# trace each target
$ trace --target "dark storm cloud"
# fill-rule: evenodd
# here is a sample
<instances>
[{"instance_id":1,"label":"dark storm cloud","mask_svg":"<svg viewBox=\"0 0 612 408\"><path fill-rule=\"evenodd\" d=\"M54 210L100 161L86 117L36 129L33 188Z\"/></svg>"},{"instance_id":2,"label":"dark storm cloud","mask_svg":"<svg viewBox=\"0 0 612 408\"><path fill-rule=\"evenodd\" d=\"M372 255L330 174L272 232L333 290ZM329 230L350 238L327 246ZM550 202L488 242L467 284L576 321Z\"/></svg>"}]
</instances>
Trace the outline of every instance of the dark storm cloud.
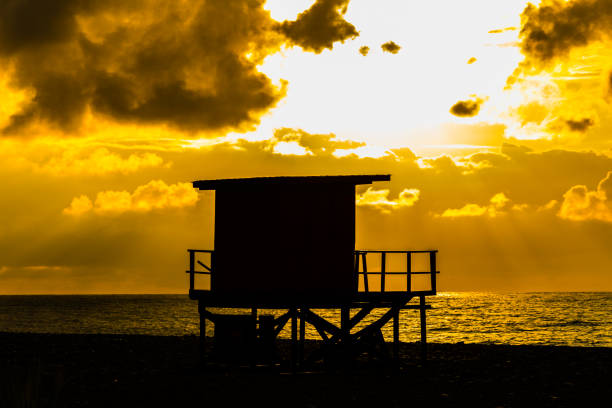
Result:
<instances>
[{"instance_id":1,"label":"dark storm cloud","mask_svg":"<svg viewBox=\"0 0 612 408\"><path fill-rule=\"evenodd\" d=\"M5 0L0 5L0 53L5 55L14 53L27 48L39 48L46 45L70 40L78 30L77 22L75 17L77 13L91 11L96 8L96 3L92 1L68 0L46 1L42 0Z\"/></svg>"},{"instance_id":2,"label":"dark storm cloud","mask_svg":"<svg viewBox=\"0 0 612 408\"><path fill-rule=\"evenodd\" d=\"M583 0L571 1L545 0L538 6L529 3L521 14L520 46L525 58L513 75L508 79L508 84L512 84L523 73L538 72L556 59L566 57L573 48L588 45L590 42L608 38L612 32L612 27L609 22L612 18L612 0Z\"/></svg>"},{"instance_id":3,"label":"dark storm cloud","mask_svg":"<svg viewBox=\"0 0 612 408\"><path fill-rule=\"evenodd\" d=\"M295 44L318 53L323 48L331 48L334 42L357 34L355 28L343 19L341 13L349 1L319 1L294 22L277 23L263 7L263 0L173 2L165 0L143 0L127 2L92 0L11 0L0 3L0 66L12 68L11 87L34 90L34 98L12 117L3 133L17 133L29 124L41 121L66 131L78 129L86 112L101 114L113 120L152 124L166 124L185 131L206 131L249 130L258 124L260 116L271 108L284 96L286 83L277 86L256 68L265 56L277 51L284 44Z\"/></svg>"},{"instance_id":4,"label":"dark storm cloud","mask_svg":"<svg viewBox=\"0 0 612 408\"><path fill-rule=\"evenodd\" d=\"M326 49L332 49L334 42L339 41L343 42L347 39L357 37L359 34L355 27L350 23L344 20L343 16L346 12L349 0L317 0L311 8L301 13L295 21L285 21L280 26L280 31L297 45L301 46L303 49L319 53Z\"/></svg>"},{"instance_id":5,"label":"dark storm cloud","mask_svg":"<svg viewBox=\"0 0 612 408\"><path fill-rule=\"evenodd\" d=\"M384 52L388 52L393 54L397 54L401 48L399 45L392 41L389 41L381 45L381 47Z\"/></svg>"},{"instance_id":6,"label":"dark storm cloud","mask_svg":"<svg viewBox=\"0 0 612 408\"><path fill-rule=\"evenodd\" d=\"M463 117L471 117L477 115L480 109L481 104L485 101L481 100L483 99L478 98L471 100L459 101L453 105L450 109L450 113L456 116Z\"/></svg>"},{"instance_id":7,"label":"dark storm cloud","mask_svg":"<svg viewBox=\"0 0 612 408\"><path fill-rule=\"evenodd\" d=\"M522 14L522 27L520 33L522 39L521 48L526 55L536 60L545 62L555 57L566 55L573 47L585 45L591 40L600 38L603 33L610 30L608 22L612 14L612 2L605 0L582 0L569 2L553 1L544 1L539 7L529 3Z\"/></svg>"}]
</instances>

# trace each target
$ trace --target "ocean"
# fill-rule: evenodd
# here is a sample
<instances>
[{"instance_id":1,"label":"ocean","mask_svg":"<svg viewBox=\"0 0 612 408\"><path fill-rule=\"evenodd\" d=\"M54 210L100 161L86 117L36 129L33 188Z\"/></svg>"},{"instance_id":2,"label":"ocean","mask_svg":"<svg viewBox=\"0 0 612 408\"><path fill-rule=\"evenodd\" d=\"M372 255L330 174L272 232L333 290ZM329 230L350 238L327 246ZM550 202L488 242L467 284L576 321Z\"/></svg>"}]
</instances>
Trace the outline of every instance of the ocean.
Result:
<instances>
[{"instance_id":1,"label":"ocean","mask_svg":"<svg viewBox=\"0 0 612 408\"><path fill-rule=\"evenodd\" d=\"M597 346L612 347L612 292L554 293L500 293L444 292L427 298L433 309L427 312L428 342L453 343L474 343L528 345ZM88 333L178 336L199 334L197 304L184 295L38 295L34 296L0 296L0 331L47 333ZM419 319L417 310L403 310L401 314L400 341L413 342L419 340ZM339 311L315 310L337 324L339 320ZM307 338L320 338L314 328L307 325ZM392 327L390 323L382 330L385 337L390 340ZM366 324L382 314L382 309L361 324ZM246 310L217 310L219 312L250 313ZM213 336L213 324L207 324L207 335ZM289 337L288 324L280 337ZM263 312L279 315L281 310Z\"/></svg>"}]
</instances>

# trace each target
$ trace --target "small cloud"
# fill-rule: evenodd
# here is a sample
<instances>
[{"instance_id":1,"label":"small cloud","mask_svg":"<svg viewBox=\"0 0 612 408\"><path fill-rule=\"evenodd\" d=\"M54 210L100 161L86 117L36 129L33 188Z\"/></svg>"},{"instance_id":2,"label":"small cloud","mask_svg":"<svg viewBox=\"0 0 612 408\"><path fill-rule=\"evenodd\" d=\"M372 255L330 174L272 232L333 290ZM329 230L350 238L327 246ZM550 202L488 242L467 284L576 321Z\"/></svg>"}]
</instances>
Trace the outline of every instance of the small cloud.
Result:
<instances>
[{"instance_id":1,"label":"small cloud","mask_svg":"<svg viewBox=\"0 0 612 408\"><path fill-rule=\"evenodd\" d=\"M536 101L534 101L521 105L512 111L512 114L517 116L521 122L521 126L523 127L529 124L535 124L539 125L546 119L549 113L549 109L542 104Z\"/></svg>"},{"instance_id":2,"label":"small cloud","mask_svg":"<svg viewBox=\"0 0 612 408\"><path fill-rule=\"evenodd\" d=\"M364 56L367 56L370 50L371 49L367 46L361 46L359 49L359 53Z\"/></svg>"},{"instance_id":3,"label":"small cloud","mask_svg":"<svg viewBox=\"0 0 612 408\"><path fill-rule=\"evenodd\" d=\"M388 52L393 54L397 54L401 48L399 45L392 41L388 41L388 42L382 44L381 47L384 52Z\"/></svg>"},{"instance_id":4,"label":"small cloud","mask_svg":"<svg viewBox=\"0 0 612 408\"><path fill-rule=\"evenodd\" d=\"M533 150L527 146L510 144L511 143L503 142L501 149L501 153L512 158L523 157L528 154L533 152Z\"/></svg>"},{"instance_id":5,"label":"small cloud","mask_svg":"<svg viewBox=\"0 0 612 408\"><path fill-rule=\"evenodd\" d=\"M420 191L417 189L405 189L400 192L397 199L391 200L388 197L390 191L387 189L375 190L370 187L362 194L357 194L356 201L356 205L374 208L388 214L392 210L400 208L413 206L418 200L420 196Z\"/></svg>"},{"instance_id":6,"label":"small cloud","mask_svg":"<svg viewBox=\"0 0 612 408\"><path fill-rule=\"evenodd\" d=\"M98 193L94 203L89 197L82 195L73 199L69 207L63 210L64 215L79 216L91 212L102 215L113 214L119 214L127 212L138 212L142 213L160 209L189 207L195 205L198 199L197 191L193 189L190 183L179 183L168 185L160 180L153 180L147 184L137 187L133 193L126 191L103 191Z\"/></svg>"},{"instance_id":7,"label":"small cloud","mask_svg":"<svg viewBox=\"0 0 612 408\"><path fill-rule=\"evenodd\" d=\"M447 209L439 216L444 217L453 217L451 218L460 217L466 217L481 216L487 212L487 206L480 206L476 204L467 204L463 207L458 209Z\"/></svg>"},{"instance_id":8,"label":"small cloud","mask_svg":"<svg viewBox=\"0 0 612 408\"><path fill-rule=\"evenodd\" d=\"M606 177L598 183L597 190L591 191L584 185L577 185L572 187L563 195L564 199L557 214L560 218L575 221L597 220L608 222L612 222L612 171L608 171Z\"/></svg>"},{"instance_id":9,"label":"small cloud","mask_svg":"<svg viewBox=\"0 0 612 408\"><path fill-rule=\"evenodd\" d=\"M104 148L99 148L85 156L81 152L69 151L65 151L61 157L55 157L38 167L37 170L57 176L76 175L90 174L91 175L99 175L113 173L129 174L144 168L158 167L163 165L164 161L161 157L154 153L132 154L127 157L123 157Z\"/></svg>"},{"instance_id":10,"label":"small cloud","mask_svg":"<svg viewBox=\"0 0 612 408\"><path fill-rule=\"evenodd\" d=\"M512 27L508 27L500 29L494 29L487 32L490 34L496 34L505 32L510 31L514 31L518 28L510 26Z\"/></svg>"},{"instance_id":11,"label":"small cloud","mask_svg":"<svg viewBox=\"0 0 612 408\"><path fill-rule=\"evenodd\" d=\"M480 107L484 100L480 98L476 98L471 100L459 101L453 105L450 109L450 113L456 116L463 117L472 117L478 114Z\"/></svg>"},{"instance_id":12,"label":"small cloud","mask_svg":"<svg viewBox=\"0 0 612 408\"><path fill-rule=\"evenodd\" d=\"M347 10L349 0L317 0L309 9L299 14L295 21L284 21L280 26L280 31L293 42L308 51L319 53L326 49L332 49L335 42L343 42L348 39L359 36L357 29L343 17Z\"/></svg>"},{"instance_id":13,"label":"small cloud","mask_svg":"<svg viewBox=\"0 0 612 408\"><path fill-rule=\"evenodd\" d=\"M478 60L474 57L472 57L468 59L467 64L472 64L476 62Z\"/></svg>"},{"instance_id":14,"label":"small cloud","mask_svg":"<svg viewBox=\"0 0 612 408\"><path fill-rule=\"evenodd\" d=\"M65 208L63 211L64 214L74 216L79 216L88 212L93 209L93 204L89 197L85 195L81 195L81 196L73 198L73 199L69 207Z\"/></svg>"},{"instance_id":15,"label":"small cloud","mask_svg":"<svg viewBox=\"0 0 612 408\"><path fill-rule=\"evenodd\" d=\"M286 142L280 141L275 144L273 148L273 152L277 154L286 155L302 156L307 155L312 153L304 147L300 145L295 141Z\"/></svg>"},{"instance_id":16,"label":"small cloud","mask_svg":"<svg viewBox=\"0 0 612 408\"><path fill-rule=\"evenodd\" d=\"M550 200L549 202L542 206L538 207L538 211L549 211L554 209L558 206L559 202L556 200Z\"/></svg>"},{"instance_id":17,"label":"small cloud","mask_svg":"<svg viewBox=\"0 0 612 408\"><path fill-rule=\"evenodd\" d=\"M398 159L403 161L403 160L411 162L414 162L417 158L416 154L409 148L405 147L401 147L403 148L396 148L391 150L392 153L395 154Z\"/></svg>"},{"instance_id":18,"label":"small cloud","mask_svg":"<svg viewBox=\"0 0 612 408\"><path fill-rule=\"evenodd\" d=\"M565 122L567 126L571 131L578 132L585 132L589 127L593 126L595 122L592 118L583 118L578 120L570 119L565 121Z\"/></svg>"},{"instance_id":19,"label":"small cloud","mask_svg":"<svg viewBox=\"0 0 612 408\"><path fill-rule=\"evenodd\" d=\"M349 140L340 140L336 139L336 135L332 133L328 134L311 134L301 129L283 128L279 128L274 131L274 138L272 142L274 145L291 143L297 147L302 147L299 149L291 148L291 154L311 154L319 156L332 155L339 149L353 149L365 146L366 143ZM284 153L275 148L275 152Z\"/></svg>"},{"instance_id":20,"label":"small cloud","mask_svg":"<svg viewBox=\"0 0 612 408\"><path fill-rule=\"evenodd\" d=\"M511 200L503 193L496 193L490 200L488 205L481 206L477 204L471 203L467 204L460 208L456 209L446 209L439 217L448 217L452 218L461 217L473 217L486 215L493 218L506 213L506 210L510 208L516 210L523 210L527 207L524 205L515 205L511 207L510 204Z\"/></svg>"},{"instance_id":21,"label":"small cloud","mask_svg":"<svg viewBox=\"0 0 612 408\"><path fill-rule=\"evenodd\" d=\"M494 208L500 209L506 206L510 200L506 197L504 193L499 193L495 195L490 199L490 203L494 206Z\"/></svg>"}]
</instances>

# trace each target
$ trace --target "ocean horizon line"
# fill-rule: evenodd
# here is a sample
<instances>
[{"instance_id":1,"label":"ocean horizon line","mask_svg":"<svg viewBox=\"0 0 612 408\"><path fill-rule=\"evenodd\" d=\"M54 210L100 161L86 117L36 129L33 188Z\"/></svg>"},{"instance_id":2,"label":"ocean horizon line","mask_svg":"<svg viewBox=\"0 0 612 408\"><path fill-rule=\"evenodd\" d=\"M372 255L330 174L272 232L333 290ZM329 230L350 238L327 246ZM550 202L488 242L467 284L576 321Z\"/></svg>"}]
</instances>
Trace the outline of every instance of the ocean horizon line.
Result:
<instances>
[{"instance_id":1,"label":"ocean horizon line","mask_svg":"<svg viewBox=\"0 0 612 408\"><path fill-rule=\"evenodd\" d=\"M84 292L66 293L34 293L0 293L0 296L184 296L189 296L188 292L101 292L94 292L88 293ZM527 294L550 293L600 293L612 293L612 289L608 290L547 290L525 291L501 290L458 290L438 291L436 295L441 296L451 294Z\"/></svg>"}]
</instances>

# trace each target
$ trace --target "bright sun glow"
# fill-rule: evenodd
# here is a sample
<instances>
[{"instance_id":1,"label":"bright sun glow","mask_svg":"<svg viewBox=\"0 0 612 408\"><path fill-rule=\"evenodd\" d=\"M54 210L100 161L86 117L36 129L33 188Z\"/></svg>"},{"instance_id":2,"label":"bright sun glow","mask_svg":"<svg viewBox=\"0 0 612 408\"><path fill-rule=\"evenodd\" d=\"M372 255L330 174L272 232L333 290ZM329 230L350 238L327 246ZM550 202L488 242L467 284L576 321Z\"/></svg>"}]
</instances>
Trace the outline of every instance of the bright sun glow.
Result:
<instances>
[{"instance_id":1,"label":"bright sun glow","mask_svg":"<svg viewBox=\"0 0 612 408\"><path fill-rule=\"evenodd\" d=\"M422 132L437 128L446 123L462 123L495 122L517 100L517 96L503 90L507 78L521 58L518 48L510 44L517 42L517 29L491 34L491 30L518 26L520 12L524 7L523 1L507 2L474 1L466 2L428 2L380 1L373 9L371 1L352 1L345 16L360 29L360 36L343 44L336 44L333 52L325 51L316 55L293 48L268 57L260 70L276 80L285 79L290 83L287 98L263 122L270 127L290 126L313 132L333 132L351 139L366 141L370 144L388 146L426 144L421 138ZM457 118L449 113L450 107L459 100L469 99L473 94L486 99L480 114L473 118ZM397 54L384 53L379 46L390 39L402 47ZM357 51L363 44L371 48L365 57ZM476 58L476 62L468 64L470 57ZM274 11L276 4L271 3L269 8ZM465 9L473 9L474 13L465 13Z\"/></svg>"}]
</instances>

